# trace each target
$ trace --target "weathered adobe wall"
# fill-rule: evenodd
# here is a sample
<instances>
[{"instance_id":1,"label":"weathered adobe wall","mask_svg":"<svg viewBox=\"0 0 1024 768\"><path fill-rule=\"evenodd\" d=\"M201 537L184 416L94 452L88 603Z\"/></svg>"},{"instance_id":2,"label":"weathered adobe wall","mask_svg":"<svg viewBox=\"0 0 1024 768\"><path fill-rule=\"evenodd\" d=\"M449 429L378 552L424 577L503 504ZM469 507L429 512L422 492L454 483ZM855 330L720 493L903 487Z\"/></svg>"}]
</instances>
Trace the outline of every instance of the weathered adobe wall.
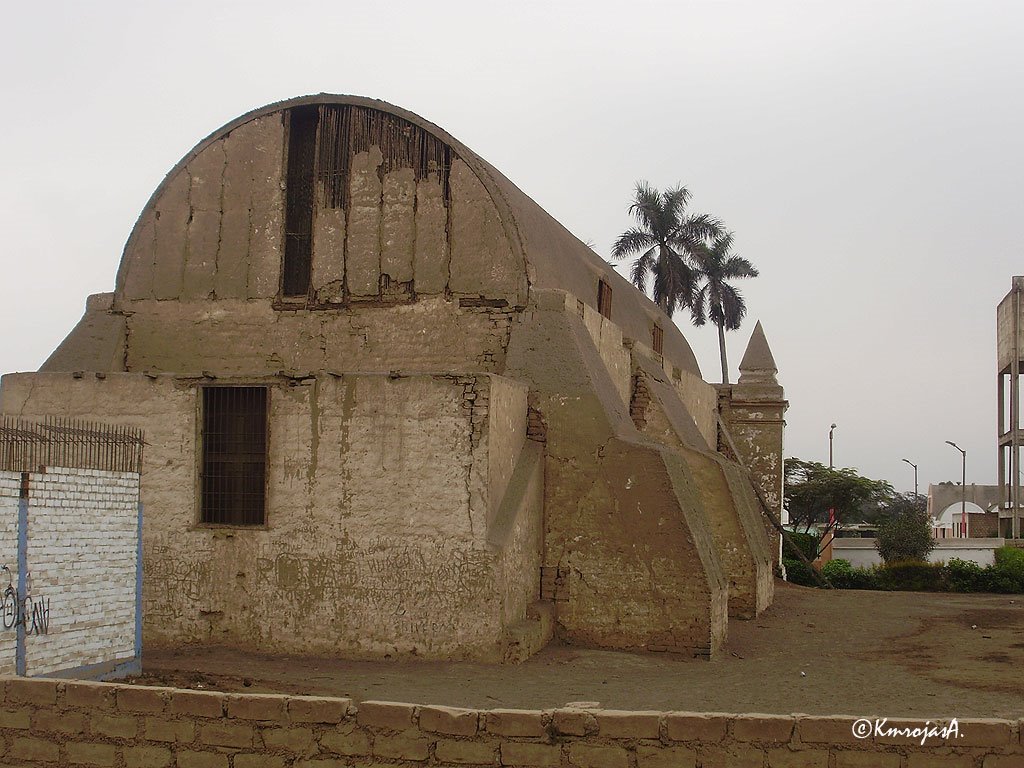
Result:
<instances>
[{"instance_id":1,"label":"weathered adobe wall","mask_svg":"<svg viewBox=\"0 0 1024 768\"><path fill-rule=\"evenodd\" d=\"M372 144L361 150L353 145L340 147L339 152L348 154L348 189L333 203L327 184L314 183L312 292L315 303L338 303L343 299L387 300L391 284L403 284L393 298L415 295L465 295L504 299L511 306L525 304L526 270L521 254L516 254L501 217L483 183L462 159L453 155L449 172L435 166L418 169L392 158L391 148ZM128 310L135 301L193 299L272 299L278 296L284 232L287 112L276 112L248 121L206 145L170 176L142 215L127 246L119 280L119 305ZM383 113L352 107L374 120L390 120Z\"/></svg>"},{"instance_id":2,"label":"weathered adobe wall","mask_svg":"<svg viewBox=\"0 0 1024 768\"><path fill-rule=\"evenodd\" d=\"M99 419L112 418L147 429L147 450L142 480L144 506L145 620L146 643L157 646L206 641L287 652L501 659L510 620L522 621L539 590L542 478L534 471L504 514L508 547L488 542L488 522L514 477L526 434L526 391L520 384L490 376L327 375L299 380L268 379L270 405L266 526L258 527L205 526L198 523L196 441L199 388L196 381L128 374L76 378L62 373L5 376L0 410L28 415L67 413ZM493 467L490 461L491 435L495 436Z\"/></svg>"},{"instance_id":3,"label":"weathered adobe wall","mask_svg":"<svg viewBox=\"0 0 1024 768\"><path fill-rule=\"evenodd\" d=\"M40 675L92 667L97 674L110 673L118 663L136 662L136 619L139 476L128 473L52 467L43 472L26 473L26 528L24 532L27 584L20 594L25 624L24 653L25 675ZM18 508L22 487L22 474L3 471L0 476L0 562L10 569L11 586L18 590ZM15 597L4 597L5 620L0 628L0 667L6 675L17 670L17 639ZM7 588L7 579L0 575L0 592Z\"/></svg>"},{"instance_id":4,"label":"weathered adobe wall","mask_svg":"<svg viewBox=\"0 0 1024 768\"><path fill-rule=\"evenodd\" d=\"M632 396L634 359L639 356L654 360L664 369L665 377L671 384L706 445L714 445L717 431L717 396L715 388L696 375L674 364L670 358L652 351L650 336L640 339L632 339L625 336L618 325L572 294L565 293L566 311L578 313L591 337L622 401L629 405ZM661 318L665 328L671 323L667 318Z\"/></svg>"},{"instance_id":5,"label":"weathered adobe wall","mask_svg":"<svg viewBox=\"0 0 1024 768\"><path fill-rule=\"evenodd\" d=\"M781 386L766 384L735 384L730 386L719 386L719 398L723 424L728 429L743 462L774 512L781 517L784 473L783 454L786 403ZM777 561L780 552L779 535L767 518L762 518L773 561ZM719 448L731 456L731 449L723 442Z\"/></svg>"},{"instance_id":6,"label":"weathered adobe wall","mask_svg":"<svg viewBox=\"0 0 1024 768\"><path fill-rule=\"evenodd\" d=\"M207 369L226 374L329 370L499 370L508 329L507 308L526 305L528 271L520 248L481 181L466 163L453 154L450 169L405 167L373 145L358 153L350 146L347 194L333 195L325 183L315 183L311 286L309 297L291 298L279 295L284 250L286 111L255 118L204 146L170 175L145 209L126 246L114 296L90 301L85 317L44 365L42 370L106 370L155 371L192 375ZM336 312L308 311L307 307L331 307ZM358 305L364 311L338 311Z\"/></svg>"},{"instance_id":7,"label":"weathered adobe wall","mask_svg":"<svg viewBox=\"0 0 1024 768\"><path fill-rule=\"evenodd\" d=\"M774 584L768 541L763 533L760 510L748 481L736 466L709 450L671 387L659 369L652 369L650 361L635 355L638 362L630 411L633 422L642 434L678 452L689 468L713 538L717 554L729 583L729 615L738 618L753 618L772 603Z\"/></svg>"},{"instance_id":8,"label":"weathered adobe wall","mask_svg":"<svg viewBox=\"0 0 1024 768\"><path fill-rule=\"evenodd\" d=\"M546 422L544 566L560 576L553 595L559 635L567 640L595 646L671 651L692 655L712 655L722 646L726 631L726 585L690 472L677 454L645 441L630 422L628 408L592 334L572 304L557 292L550 292L545 303L527 310L513 327L508 356L508 375L530 381L532 403Z\"/></svg>"},{"instance_id":9,"label":"weathered adobe wall","mask_svg":"<svg viewBox=\"0 0 1024 768\"><path fill-rule=\"evenodd\" d=\"M912 768L932 766L1015 768L1024 761L1021 722L1001 720L959 720L960 738L928 741L926 747L913 737L880 735L858 740L852 736L854 717L593 710L567 708L551 710L478 710L384 702L353 703L350 699L272 695L238 694L83 682L3 678L3 715L0 721L0 745L11 767L78 764L132 768L161 768L175 764L208 768L297 768L309 766L495 766L514 768L802 768ZM921 722L888 721L887 726L920 727Z\"/></svg>"},{"instance_id":10,"label":"weathered adobe wall","mask_svg":"<svg viewBox=\"0 0 1024 768\"><path fill-rule=\"evenodd\" d=\"M414 303L385 308L371 306L357 311L335 310L277 311L265 302L248 302L235 300L183 302L155 302L128 318L129 339L125 364L127 371L198 375L207 370L218 375L271 375L282 371L301 374L322 370L388 372L480 371L500 372L508 339L512 312L499 308L465 307L442 297L425 297Z\"/></svg>"}]
</instances>

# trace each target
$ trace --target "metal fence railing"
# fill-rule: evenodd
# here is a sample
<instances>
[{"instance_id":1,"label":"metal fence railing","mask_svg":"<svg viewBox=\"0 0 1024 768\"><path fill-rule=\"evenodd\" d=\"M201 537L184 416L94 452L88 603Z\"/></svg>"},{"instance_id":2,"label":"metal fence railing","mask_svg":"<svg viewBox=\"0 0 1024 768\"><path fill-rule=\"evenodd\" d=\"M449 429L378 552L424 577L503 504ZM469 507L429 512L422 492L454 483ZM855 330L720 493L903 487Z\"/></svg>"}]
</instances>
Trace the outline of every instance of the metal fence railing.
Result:
<instances>
[{"instance_id":1,"label":"metal fence railing","mask_svg":"<svg viewBox=\"0 0 1024 768\"><path fill-rule=\"evenodd\" d=\"M142 429L53 416L36 421L5 415L0 417L0 470L21 472L38 471L40 467L61 467L137 473L141 472L144 444L144 434Z\"/></svg>"}]
</instances>

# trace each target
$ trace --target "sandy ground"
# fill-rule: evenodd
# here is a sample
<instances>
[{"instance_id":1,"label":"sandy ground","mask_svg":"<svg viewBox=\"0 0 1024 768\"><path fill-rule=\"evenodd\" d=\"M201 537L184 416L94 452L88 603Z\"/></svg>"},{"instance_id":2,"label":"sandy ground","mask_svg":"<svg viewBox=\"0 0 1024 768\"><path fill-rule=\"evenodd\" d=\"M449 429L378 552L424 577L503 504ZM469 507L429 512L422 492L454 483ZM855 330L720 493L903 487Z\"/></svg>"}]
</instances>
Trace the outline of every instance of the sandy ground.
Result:
<instances>
[{"instance_id":1,"label":"sandy ground","mask_svg":"<svg viewBox=\"0 0 1024 768\"><path fill-rule=\"evenodd\" d=\"M709 662L643 654L601 651L553 645L519 666L503 666L456 662L393 661L379 662L253 655L221 648L147 652L139 683L222 690L347 696L359 700L386 700L480 708L550 708L574 701L593 701L612 709L833 714L932 717L1024 717L1024 596L927 594L813 590L777 582L775 605L754 621L731 621L729 643L721 658Z\"/></svg>"}]
</instances>

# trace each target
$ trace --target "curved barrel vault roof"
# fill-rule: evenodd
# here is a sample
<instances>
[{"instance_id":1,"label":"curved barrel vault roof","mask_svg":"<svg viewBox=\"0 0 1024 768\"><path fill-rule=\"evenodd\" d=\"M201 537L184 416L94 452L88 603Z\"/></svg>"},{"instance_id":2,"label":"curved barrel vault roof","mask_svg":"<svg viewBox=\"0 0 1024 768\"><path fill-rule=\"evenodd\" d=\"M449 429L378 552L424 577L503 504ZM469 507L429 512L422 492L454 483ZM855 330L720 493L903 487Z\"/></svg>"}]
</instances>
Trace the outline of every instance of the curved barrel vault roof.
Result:
<instances>
[{"instance_id":1,"label":"curved barrel vault roof","mask_svg":"<svg viewBox=\"0 0 1024 768\"><path fill-rule=\"evenodd\" d=\"M347 105L380 111L407 121L447 145L475 174L490 196L498 212L513 253L524 266L530 288L566 290L593 307L597 306L598 279L603 279L613 288L612 319L627 336L650 343L652 325L658 324L664 331L664 353L667 359L687 372L700 376L699 366L686 339L675 325L660 309L493 166L441 128L413 113L380 100L363 97L322 93L276 102L249 112L224 125L201 141L174 166L151 196L139 220L154 208L162 193L179 173L206 148L251 121L297 107L309 105ZM123 256L118 274L114 301L124 290L127 259ZM124 253L128 254L141 229L137 222L127 242Z\"/></svg>"}]
</instances>

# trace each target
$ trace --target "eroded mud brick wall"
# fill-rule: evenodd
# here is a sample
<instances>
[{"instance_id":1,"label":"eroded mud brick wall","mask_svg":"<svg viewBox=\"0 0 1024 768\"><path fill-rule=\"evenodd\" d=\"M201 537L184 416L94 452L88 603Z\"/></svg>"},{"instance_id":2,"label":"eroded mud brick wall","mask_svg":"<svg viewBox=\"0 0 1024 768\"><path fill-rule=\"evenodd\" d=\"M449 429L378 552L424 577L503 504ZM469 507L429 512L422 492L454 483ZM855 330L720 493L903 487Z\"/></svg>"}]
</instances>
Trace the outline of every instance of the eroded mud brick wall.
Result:
<instances>
[{"instance_id":1,"label":"eroded mud brick wall","mask_svg":"<svg viewBox=\"0 0 1024 768\"><path fill-rule=\"evenodd\" d=\"M8 675L18 670L17 647L18 622L23 621L22 673L34 676L80 669L86 674L111 674L118 665L138 665L137 631L139 476L131 473L57 467L26 474L5 472L0 477L0 560L11 569L0 578L0 593L10 585L13 591L4 593L0 639L0 666ZM19 546L24 547L25 578L19 580ZM19 525L18 515L19 495L25 510Z\"/></svg>"},{"instance_id":2,"label":"eroded mud brick wall","mask_svg":"<svg viewBox=\"0 0 1024 768\"><path fill-rule=\"evenodd\" d=\"M658 361L671 399L703 450L716 439L716 400L684 338L656 307L492 167L437 127L380 101L323 95L251 112L200 143L171 173L149 201L126 247L114 293L90 298L84 318L31 382L8 376L0 405L7 412L23 409L108 413L151 428L143 490L156 512L146 523L147 599L154 642L210 641L351 654L494 655L539 592L540 566L568 573L569 603L555 602L563 637L594 644L712 654L726 637L727 583L704 501L682 456L638 433L629 416L638 352ZM267 519L262 526L212 528L199 523L196 496L202 390L216 385L266 388L268 395ZM528 391L537 441L524 447ZM724 545L751 548L724 535Z\"/></svg>"},{"instance_id":3,"label":"eroded mud brick wall","mask_svg":"<svg viewBox=\"0 0 1024 768\"><path fill-rule=\"evenodd\" d=\"M701 507L693 499L688 470L673 456L640 439L628 417L630 354L617 327L605 318L590 321L571 295L537 292L535 305L525 312L513 332L508 359L509 376L532 378L531 404L543 415L546 440L545 474L544 597L554 603L559 635L568 641L606 647L658 650L705 656L715 653L726 636L726 589Z\"/></svg>"},{"instance_id":4,"label":"eroded mud brick wall","mask_svg":"<svg viewBox=\"0 0 1024 768\"><path fill-rule=\"evenodd\" d=\"M753 330L743 357L739 365L740 377L736 384L718 386L721 426L717 447L726 456L734 458L749 469L750 478L775 516L781 521L784 472L784 417L788 404L776 375L778 370L762 326L759 321ZM780 536L765 514L762 519L771 545L772 558L776 563L781 554Z\"/></svg>"},{"instance_id":5,"label":"eroded mud brick wall","mask_svg":"<svg viewBox=\"0 0 1024 768\"><path fill-rule=\"evenodd\" d=\"M26 413L59 413L64 409L146 426L148 447L142 482L145 508L159 510L144 520L144 597L146 642L157 646L206 641L285 652L342 652L354 655L414 654L437 657L464 655L500 659L505 626L520 618L538 595L542 480L540 463L523 479L514 478L526 438L526 387L498 376L354 375L268 380L267 514L262 526L202 526L197 491L200 382L165 376L149 378L128 374L75 378L67 373L5 376L2 406ZM499 510L505 535L498 544L488 540L489 526L497 525L494 510ZM512 506L500 504L520 480Z\"/></svg>"},{"instance_id":6,"label":"eroded mud brick wall","mask_svg":"<svg viewBox=\"0 0 1024 768\"><path fill-rule=\"evenodd\" d=\"M241 768L312 765L390 766L411 764L441 768L466 765L523 768L707 768L725 766L834 768L924 766L983 766L987 768L1017 768L1024 760L1019 721L988 719L959 720L956 734L922 740L911 731L924 721L885 721L885 728L906 730L854 738L855 717L671 712L642 712L565 708L549 710L471 709L369 701L357 704L345 698L242 694L82 682L0 678L4 709L0 737L4 756L19 765L182 766L188 765Z\"/></svg>"},{"instance_id":7,"label":"eroded mud brick wall","mask_svg":"<svg viewBox=\"0 0 1024 768\"><path fill-rule=\"evenodd\" d=\"M170 175L144 212L126 248L113 305L125 323L124 370L159 370L183 374L214 370L220 375L323 370L499 370L512 308L526 303L526 270L482 181L453 150L420 128L393 115L359 106L322 104L298 107L245 122L205 145ZM360 307L362 312L314 311ZM68 368L59 354L50 364Z\"/></svg>"}]
</instances>

